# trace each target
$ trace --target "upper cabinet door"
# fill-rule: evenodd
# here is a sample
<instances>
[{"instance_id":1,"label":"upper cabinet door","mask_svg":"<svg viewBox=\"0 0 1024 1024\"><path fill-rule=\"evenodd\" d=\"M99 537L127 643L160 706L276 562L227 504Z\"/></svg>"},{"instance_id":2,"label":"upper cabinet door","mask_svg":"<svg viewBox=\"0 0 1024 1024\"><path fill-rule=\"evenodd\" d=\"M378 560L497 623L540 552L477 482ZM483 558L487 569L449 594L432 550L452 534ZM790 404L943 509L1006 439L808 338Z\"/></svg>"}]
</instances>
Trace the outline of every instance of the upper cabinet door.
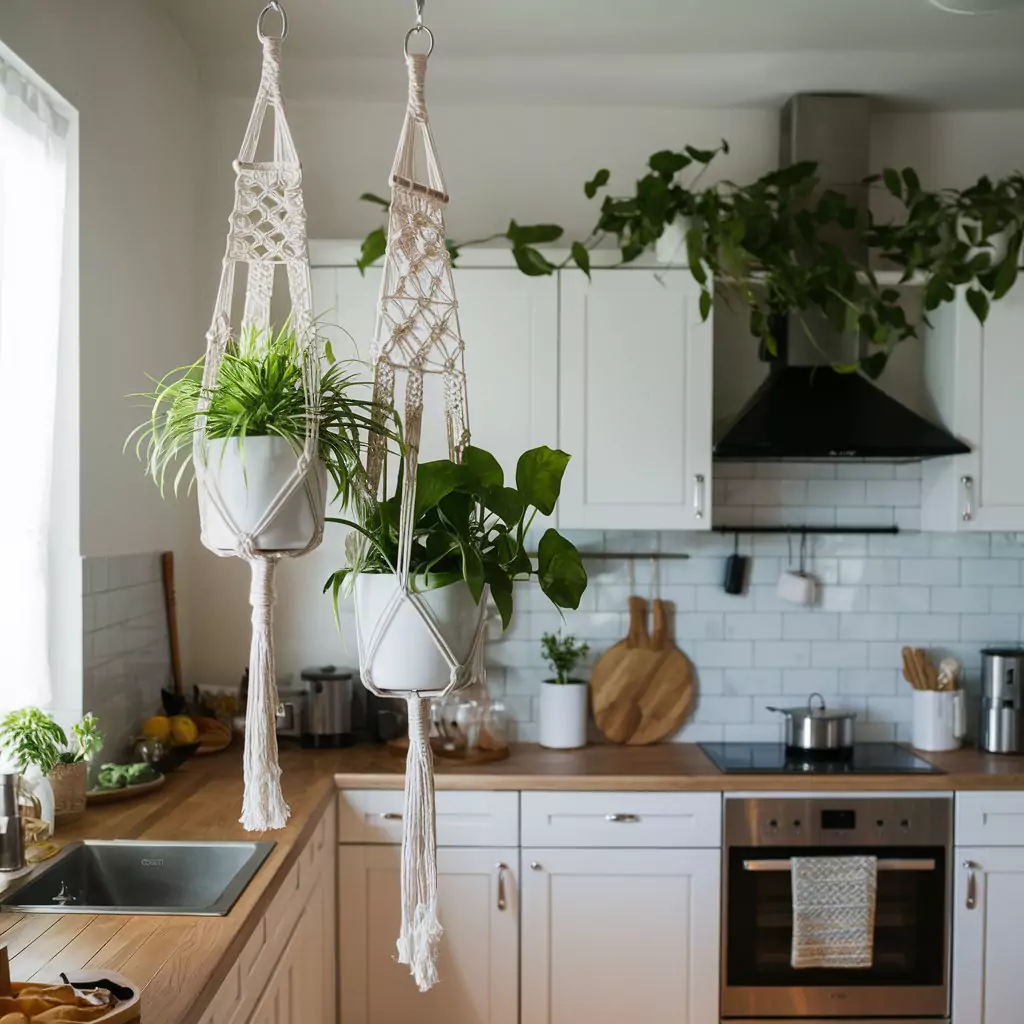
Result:
<instances>
[{"instance_id":1,"label":"upper cabinet door","mask_svg":"<svg viewBox=\"0 0 1024 1024\"><path fill-rule=\"evenodd\" d=\"M560 446L573 456L563 483L558 523L564 528L709 530L711 523L712 390L712 321L702 322L698 309L699 290L686 270L594 270L591 282L580 272L561 273L560 398Z\"/></svg>"},{"instance_id":2,"label":"upper cabinet door","mask_svg":"<svg viewBox=\"0 0 1024 1024\"><path fill-rule=\"evenodd\" d=\"M929 315L934 325L925 341L930 389L946 425L973 449L969 454L925 462L923 472L922 526L929 530L1024 531L1024 474L1020 474L1020 440L1024 432L1024 405L1020 397L1020 382L1024 377L1024 289L1018 286L1002 299L992 304L986 323L980 326L961 294L956 301Z\"/></svg>"},{"instance_id":3,"label":"upper cabinet door","mask_svg":"<svg viewBox=\"0 0 1024 1024\"><path fill-rule=\"evenodd\" d=\"M493 453L504 469L508 482L514 482L517 459L526 450L540 445L557 446L558 295L556 278L529 279L515 269L459 268L454 271L461 331L464 338L472 443ZM337 356L369 359L373 343L381 268L371 268L364 277L353 267L313 269L314 305ZM420 460L448 458L441 379L435 376L426 383ZM400 393L395 397L401 413L403 400Z\"/></svg>"}]
</instances>

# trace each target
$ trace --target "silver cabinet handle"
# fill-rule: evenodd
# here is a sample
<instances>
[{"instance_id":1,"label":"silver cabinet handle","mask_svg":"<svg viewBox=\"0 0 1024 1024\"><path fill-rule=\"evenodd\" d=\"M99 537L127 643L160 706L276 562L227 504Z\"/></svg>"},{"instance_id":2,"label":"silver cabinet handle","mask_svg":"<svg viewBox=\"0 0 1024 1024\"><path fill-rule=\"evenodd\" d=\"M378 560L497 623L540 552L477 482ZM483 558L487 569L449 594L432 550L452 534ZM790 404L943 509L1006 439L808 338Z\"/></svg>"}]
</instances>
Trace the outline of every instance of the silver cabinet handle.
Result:
<instances>
[{"instance_id":1,"label":"silver cabinet handle","mask_svg":"<svg viewBox=\"0 0 1024 1024\"><path fill-rule=\"evenodd\" d=\"M962 515L962 521L967 522L972 521L974 513L974 484L973 477L965 475L961 477L961 482L963 493L964 505Z\"/></svg>"},{"instance_id":2,"label":"silver cabinet handle","mask_svg":"<svg viewBox=\"0 0 1024 1024\"><path fill-rule=\"evenodd\" d=\"M538 871L542 870L542 866L539 862L533 861L529 864L532 871Z\"/></svg>"},{"instance_id":3,"label":"silver cabinet handle","mask_svg":"<svg viewBox=\"0 0 1024 1024\"><path fill-rule=\"evenodd\" d=\"M616 814L605 814L605 820L609 822L624 823L640 823L640 816L633 814L624 814L618 813Z\"/></svg>"},{"instance_id":4,"label":"silver cabinet handle","mask_svg":"<svg viewBox=\"0 0 1024 1024\"><path fill-rule=\"evenodd\" d=\"M400 813L394 812L383 812L378 816L385 821L402 821L404 816Z\"/></svg>"},{"instance_id":5,"label":"silver cabinet handle","mask_svg":"<svg viewBox=\"0 0 1024 1024\"><path fill-rule=\"evenodd\" d=\"M962 866L968 871L966 893L965 905L968 910L972 910L976 908L977 903L976 896L976 873L979 866L974 861L965 861Z\"/></svg>"},{"instance_id":6,"label":"silver cabinet handle","mask_svg":"<svg viewBox=\"0 0 1024 1024\"><path fill-rule=\"evenodd\" d=\"M704 514L705 496L705 476L697 473L694 477L694 515L697 520L702 519Z\"/></svg>"},{"instance_id":7,"label":"silver cabinet handle","mask_svg":"<svg viewBox=\"0 0 1024 1024\"><path fill-rule=\"evenodd\" d=\"M503 912L506 908L505 872L508 870L507 864L500 862L496 864L498 873L497 902L497 909Z\"/></svg>"}]
</instances>

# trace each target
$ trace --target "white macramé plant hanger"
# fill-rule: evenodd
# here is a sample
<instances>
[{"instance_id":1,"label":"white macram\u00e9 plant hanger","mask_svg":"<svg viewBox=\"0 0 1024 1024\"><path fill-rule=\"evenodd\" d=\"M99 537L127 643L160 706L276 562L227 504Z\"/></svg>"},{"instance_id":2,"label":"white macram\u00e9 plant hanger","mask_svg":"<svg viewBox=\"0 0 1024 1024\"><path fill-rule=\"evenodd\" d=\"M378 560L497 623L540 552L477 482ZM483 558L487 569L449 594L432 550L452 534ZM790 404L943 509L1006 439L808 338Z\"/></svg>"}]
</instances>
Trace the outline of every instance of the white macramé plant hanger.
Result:
<instances>
[{"instance_id":1,"label":"white macram\u00e9 plant hanger","mask_svg":"<svg viewBox=\"0 0 1024 1024\"><path fill-rule=\"evenodd\" d=\"M434 37L422 23L422 0L417 3L417 23L405 37L409 82L408 105L392 171L388 239L379 304L374 353L374 396L378 411L393 407L397 373L405 377L403 472L397 566L394 577L360 575L356 581L356 627L362 682L375 694L406 697L409 714L409 747L406 771L401 877L403 918L397 945L399 962L407 964L421 991L427 991L437 980L436 958L442 929L437 916L437 883L433 767L429 736L429 697L440 697L477 681L485 629L486 587L479 604L443 592L466 586L459 582L437 591L417 591L409 569L415 520L416 485L426 374L441 375L450 459L459 462L470 439L464 355L450 257L445 244L444 210L448 197L430 129L424 97L425 73ZM431 646L429 661L437 671L433 678L424 681L423 663L410 664L406 680L392 672L382 673L381 648L405 642L410 652L425 639ZM388 453L384 432L372 434L368 441L367 474L372 493L377 494ZM438 610L445 601L450 612L461 614L461 631L448 628ZM409 54L411 36L423 32L430 43L427 54ZM418 144L425 153L425 182L420 178L415 162ZM368 590L382 586L391 588L381 601L368 602ZM452 644L453 632L462 632L463 644Z\"/></svg>"},{"instance_id":2,"label":"white macram\u00e9 plant hanger","mask_svg":"<svg viewBox=\"0 0 1024 1024\"><path fill-rule=\"evenodd\" d=\"M252 633L244 763L245 792L241 820L247 830L260 831L283 828L290 813L281 791L276 734L277 699L272 628L275 571L280 558L299 556L319 546L323 535L326 495L323 467L318 455L318 406L320 391L320 342L314 326L305 210L301 186L301 166L285 116L280 89L281 43L287 33L287 20L281 4L274 0L260 13L257 33L263 47L262 77L237 163L235 196L221 278L207 344L203 381L193 446L204 545L222 557L235 556L248 560L251 570ZM295 463L264 510L248 511L244 528L236 505L226 499L219 480L224 445L208 438L206 415L232 333L231 317L236 269L241 263L248 269L241 334L255 329L264 339L270 334L270 313L276 265L286 267L293 327L299 342L307 416L303 449L295 455ZM304 498L308 505L309 534L284 549L261 548L259 543L283 512ZM266 115L271 107L274 115L273 158L268 162L254 162ZM264 35L263 22L272 10L282 16L281 36Z\"/></svg>"}]
</instances>

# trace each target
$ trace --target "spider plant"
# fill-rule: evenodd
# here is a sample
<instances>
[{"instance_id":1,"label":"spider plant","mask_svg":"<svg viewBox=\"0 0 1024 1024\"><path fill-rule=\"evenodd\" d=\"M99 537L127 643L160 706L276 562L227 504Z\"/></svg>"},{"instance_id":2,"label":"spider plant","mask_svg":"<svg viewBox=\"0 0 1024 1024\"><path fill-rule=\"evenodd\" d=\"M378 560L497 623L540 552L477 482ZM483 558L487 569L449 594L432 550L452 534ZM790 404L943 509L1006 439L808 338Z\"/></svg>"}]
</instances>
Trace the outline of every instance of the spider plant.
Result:
<instances>
[{"instance_id":1,"label":"spider plant","mask_svg":"<svg viewBox=\"0 0 1024 1024\"><path fill-rule=\"evenodd\" d=\"M246 437L275 436L285 439L298 454L304 447L308 425L314 424L319 452L344 507L361 495L363 431L385 429L373 422L373 401L360 396L369 393L372 386L362 379L363 363L335 360L329 344L324 345L324 364L316 405L307 405L301 344L296 330L287 323L280 330L251 327L229 342L215 386L207 393L209 404L206 414L207 436L211 439L237 438L244 462L244 444ZM154 390L133 396L151 403L150 417L130 434L124 447L131 445L163 495L169 479L176 495L184 479L192 483L193 438L197 428L199 400L204 396L203 375L205 356L189 366L179 367L154 382Z\"/></svg>"}]
</instances>

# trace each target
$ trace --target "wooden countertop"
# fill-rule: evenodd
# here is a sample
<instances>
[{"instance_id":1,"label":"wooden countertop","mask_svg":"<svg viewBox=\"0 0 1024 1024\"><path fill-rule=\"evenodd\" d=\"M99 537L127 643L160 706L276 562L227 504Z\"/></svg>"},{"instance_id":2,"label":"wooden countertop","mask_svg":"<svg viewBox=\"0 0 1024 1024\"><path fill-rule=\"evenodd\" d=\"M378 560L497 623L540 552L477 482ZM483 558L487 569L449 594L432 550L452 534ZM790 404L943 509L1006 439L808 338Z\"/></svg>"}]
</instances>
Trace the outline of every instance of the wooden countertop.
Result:
<instances>
[{"instance_id":1,"label":"wooden countertop","mask_svg":"<svg viewBox=\"0 0 1024 1024\"><path fill-rule=\"evenodd\" d=\"M695 744L666 744L643 747L596 745L573 751L548 750L536 744L519 744L507 760L486 765L469 767L436 759L436 785L437 789L536 790L621 790L720 792L751 791L926 791L1024 789L1024 756L990 755L972 748L949 753L922 755L947 774L861 775L777 775L723 774ZM379 789L401 788L403 782L404 760L382 747L363 747L337 752L336 780L340 788Z\"/></svg>"},{"instance_id":2,"label":"wooden countertop","mask_svg":"<svg viewBox=\"0 0 1024 1024\"><path fill-rule=\"evenodd\" d=\"M337 755L317 752L282 751L283 788L293 814L286 829L261 837L275 840L276 847L227 916L216 918L108 915L23 915L0 912L0 945L7 944L10 957L13 980L51 979L86 968L117 970L142 987L144 1024L195 1024L218 989L334 795L333 764ZM256 834L245 832L238 822L242 798L241 747L220 755L194 759L169 776L166 785L146 797L90 808L78 822L59 830L56 839L61 843L83 838L175 840L252 840Z\"/></svg>"},{"instance_id":3,"label":"wooden countertop","mask_svg":"<svg viewBox=\"0 0 1024 1024\"><path fill-rule=\"evenodd\" d=\"M341 751L282 750L283 786L293 814L287 829L268 835L278 844L228 916L216 918L0 914L0 944L8 945L14 979L50 979L85 968L118 970L143 987L144 1024L194 1024L208 1005L338 788L395 789L402 787L404 760L377 746ZM553 751L522 743L505 762L470 768L441 762L437 770L438 789L718 791L889 791L1024 789L1024 756L993 756L969 749L928 758L949 774L892 776L791 776L723 775L694 744L646 747L594 746L576 751ZM60 843L82 838L252 840L238 822L242 793L239 749L218 756L193 760L168 777L167 785L145 797L90 809L81 820L58 833Z\"/></svg>"}]
</instances>

